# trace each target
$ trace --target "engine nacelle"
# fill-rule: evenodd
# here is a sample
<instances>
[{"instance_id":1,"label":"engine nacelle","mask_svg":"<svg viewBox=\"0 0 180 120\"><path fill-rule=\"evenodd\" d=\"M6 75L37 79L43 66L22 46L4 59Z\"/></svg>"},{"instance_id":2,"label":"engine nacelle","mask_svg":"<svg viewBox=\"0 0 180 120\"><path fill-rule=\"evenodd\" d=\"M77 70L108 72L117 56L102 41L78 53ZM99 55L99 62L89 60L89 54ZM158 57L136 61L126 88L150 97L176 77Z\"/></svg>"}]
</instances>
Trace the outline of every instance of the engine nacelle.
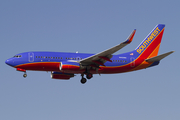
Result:
<instances>
[{"instance_id":1,"label":"engine nacelle","mask_svg":"<svg viewBox=\"0 0 180 120\"><path fill-rule=\"evenodd\" d=\"M51 73L51 78L54 79L62 79L67 80L71 78L72 77L74 77L74 74L68 73L54 72Z\"/></svg>"},{"instance_id":2,"label":"engine nacelle","mask_svg":"<svg viewBox=\"0 0 180 120\"><path fill-rule=\"evenodd\" d=\"M76 62L60 62L60 70L63 71L77 71L81 69L82 68L80 64Z\"/></svg>"}]
</instances>

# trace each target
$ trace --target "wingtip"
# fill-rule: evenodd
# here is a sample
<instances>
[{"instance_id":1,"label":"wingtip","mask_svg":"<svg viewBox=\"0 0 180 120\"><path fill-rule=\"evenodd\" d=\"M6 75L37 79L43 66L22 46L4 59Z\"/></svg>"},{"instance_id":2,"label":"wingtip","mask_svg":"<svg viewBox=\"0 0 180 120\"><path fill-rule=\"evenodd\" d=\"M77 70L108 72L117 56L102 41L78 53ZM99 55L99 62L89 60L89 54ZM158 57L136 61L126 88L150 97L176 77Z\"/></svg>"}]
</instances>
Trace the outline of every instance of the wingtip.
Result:
<instances>
[{"instance_id":1,"label":"wingtip","mask_svg":"<svg viewBox=\"0 0 180 120\"><path fill-rule=\"evenodd\" d=\"M134 29L133 32L132 32L124 43L128 44L132 42L134 36L136 31L136 29Z\"/></svg>"},{"instance_id":2,"label":"wingtip","mask_svg":"<svg viewBox=\"0 0 180 120\"><path fill-rule=\"evenodd\" d=\"M175 52L176 51L170 51L169 53L171 54Z\"/></svg>"}]
</instances>

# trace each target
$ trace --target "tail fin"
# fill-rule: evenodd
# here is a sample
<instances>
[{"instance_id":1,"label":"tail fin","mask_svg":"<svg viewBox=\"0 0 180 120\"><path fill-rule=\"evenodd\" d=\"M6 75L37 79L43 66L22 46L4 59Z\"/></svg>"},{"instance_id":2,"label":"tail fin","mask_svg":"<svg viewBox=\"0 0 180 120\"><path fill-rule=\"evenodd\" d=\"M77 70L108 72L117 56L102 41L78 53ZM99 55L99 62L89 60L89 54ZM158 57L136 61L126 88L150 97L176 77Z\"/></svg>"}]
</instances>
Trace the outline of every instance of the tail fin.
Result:
<instances>
[{"instance_id":1,"label":"tail fin","mask_svg":"<svg viewBox=\"0 0 180 120\"><path fill-rule=\"evenodd\" d=\"M164 24L158 24L149 34L142 42L135 50L139 55L143 54L143 56L145 59L157 56L158 54L159 49L160 45L164 30L165 26Z\"/></svg>"}]
</instances>

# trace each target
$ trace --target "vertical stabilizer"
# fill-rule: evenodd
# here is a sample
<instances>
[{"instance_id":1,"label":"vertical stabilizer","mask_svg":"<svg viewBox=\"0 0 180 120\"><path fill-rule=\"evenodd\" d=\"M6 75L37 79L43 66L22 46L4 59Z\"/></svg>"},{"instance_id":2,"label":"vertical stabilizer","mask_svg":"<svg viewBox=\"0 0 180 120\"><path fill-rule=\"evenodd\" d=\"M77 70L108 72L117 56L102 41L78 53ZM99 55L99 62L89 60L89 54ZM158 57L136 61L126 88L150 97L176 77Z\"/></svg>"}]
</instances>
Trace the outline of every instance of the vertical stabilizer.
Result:
<instances>
[{"instance_id":1,"label":"vertical stabilizer","mask_svg":"<svg viewBox=\"0 0 180 120\"><path fill-rule=\"evenodd\" d=\"M143 54L144 58L145 57L147 58L145 59L153 57L158 55L158 53L160 45L164 30L165 26L164 24L158 24L149 34L135 50L136 50L136 51L139 55Z\"/></svg>"}]
</instances>

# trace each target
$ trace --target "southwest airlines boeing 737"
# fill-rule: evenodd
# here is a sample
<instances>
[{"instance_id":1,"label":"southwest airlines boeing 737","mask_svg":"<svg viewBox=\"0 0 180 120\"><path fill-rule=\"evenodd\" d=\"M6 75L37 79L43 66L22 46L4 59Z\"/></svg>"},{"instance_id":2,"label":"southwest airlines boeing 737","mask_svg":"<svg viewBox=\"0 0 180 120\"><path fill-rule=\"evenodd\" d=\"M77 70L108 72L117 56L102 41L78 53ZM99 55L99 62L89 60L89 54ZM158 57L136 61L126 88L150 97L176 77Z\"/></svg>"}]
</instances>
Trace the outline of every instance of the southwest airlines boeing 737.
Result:
<instances>
[{"instance_id":1,"label":"southwest airlines boeing 737","mask_svg":"<svg viewBox=\"0 0 180 120\"><path fill-rule=\"evenodd\" d=\"M158 65L161 59L162 59L174 52L175 51L168 52L164 54L158 55L158 53L165 26L164 24L158 24L140 44L136 49L126 53L115 55L113 55L114 53L127 45L131 43L135 34L136 30L133 31L127 39L123 42L111 48L96 54L73 53L55 52L27 52L18 54L11 58L6 60L5 63L13 67L18 71L24 72L23 77L27 77L26 70L38 71L51 71L51 78L56 79L63 79L67 80L75 76L75 74L81 74L82 78L80 79L82 84L86 83L86 79L91 79L93 76L93 74L109 74L129 72L146 68ZM85 79L84 74L86 77Z\"/></svg>"}]
</instances>

